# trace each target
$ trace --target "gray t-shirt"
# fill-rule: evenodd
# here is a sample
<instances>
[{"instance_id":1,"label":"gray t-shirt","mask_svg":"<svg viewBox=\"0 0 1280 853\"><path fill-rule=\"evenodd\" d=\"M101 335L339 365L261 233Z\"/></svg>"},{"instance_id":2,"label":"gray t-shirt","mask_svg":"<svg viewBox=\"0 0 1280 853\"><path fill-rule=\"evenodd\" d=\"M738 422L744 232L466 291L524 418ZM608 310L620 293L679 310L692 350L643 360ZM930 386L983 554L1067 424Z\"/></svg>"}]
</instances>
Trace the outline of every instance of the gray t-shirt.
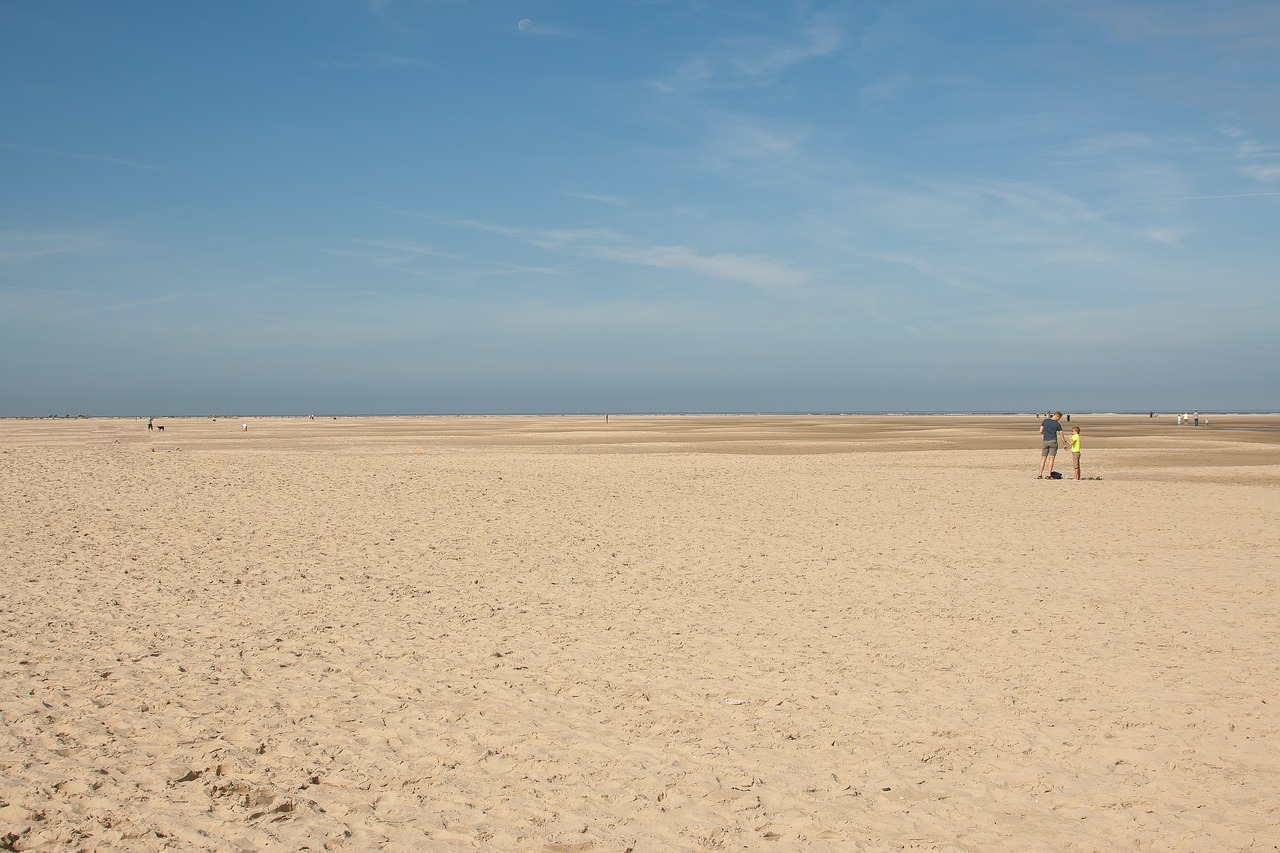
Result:
<instances>
[{"instance_id":1,"label":"gray t-shirt","mask_svg":"<svg viewBox=\"0 0 1280 853\"><path fill-rule=\"evenodd\" d=\"M1044 442L1056 442L1058 439L1058 433L1064 429L1063 425L1057 420L1053 418L1046 418L1042 424Z\"/></svg>"}]
</instances>

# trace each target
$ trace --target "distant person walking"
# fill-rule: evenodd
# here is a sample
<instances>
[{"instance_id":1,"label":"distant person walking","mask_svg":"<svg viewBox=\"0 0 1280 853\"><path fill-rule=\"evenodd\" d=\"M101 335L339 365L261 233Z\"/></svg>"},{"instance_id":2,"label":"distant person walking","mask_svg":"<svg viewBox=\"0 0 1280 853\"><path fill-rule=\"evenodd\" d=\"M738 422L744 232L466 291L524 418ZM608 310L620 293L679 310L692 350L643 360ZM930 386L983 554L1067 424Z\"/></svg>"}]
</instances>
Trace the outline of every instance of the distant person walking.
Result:
<instances>
[{"instance_id":1,"label":"distant person walking","mask_svg":"<svg viewBox=\"0 0 1280 853\"><path fill-rule=\"evenodd\" d=\"M1074 472L1074 480L1081 480L1081 466L1080 461L1081 453L1080 449L1081 443L1080 429L1075 425L1069 438L1069 447L1072 457Z\"/></svg>"},{"instance_id":2,"label":"distant person walking","mask_svg":"<svg viewBox=\"0 0 1280 853\"><path fill-rule=\"evenodd\" d=\"M1062 415L1061 411L1055 411L1053 415L1044 419L1040 427L1039 432L1042 437L1041 459L1037 479L1052 478L1054 464L1059 445L1058 434L1063 428L1061 421ZM1046 475L1046 461L1048 465L1048 470Z\"/></svg>"},{"instance_id":3,"label":"distant person walking","mask_svg":"<svg viewBox=\"0 0 1280 853\"><path fill-rule=\"evenodd\" d=\"M150 430L154 429L154 427L153 418L149 418L147 428Z\"/></svg>"}]
</instances>

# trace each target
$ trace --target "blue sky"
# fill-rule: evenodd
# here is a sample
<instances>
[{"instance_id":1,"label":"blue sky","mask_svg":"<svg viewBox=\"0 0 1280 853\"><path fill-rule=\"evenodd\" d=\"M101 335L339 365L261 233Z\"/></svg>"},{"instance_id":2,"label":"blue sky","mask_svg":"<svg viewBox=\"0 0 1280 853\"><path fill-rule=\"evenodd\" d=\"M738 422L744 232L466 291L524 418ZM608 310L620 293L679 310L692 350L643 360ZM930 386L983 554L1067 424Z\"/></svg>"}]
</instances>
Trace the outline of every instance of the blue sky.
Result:
<instances>
[{"instance_id":1,"label":"blue sky","mask_svg":"<svg viewBox=\"0 0 1280 853\"><path fill-rule=\"evenodd\" d=\"M0 0L0 415L729 411L1280 409L1280 3L1262 2L829 2L650 0L258 0L235 2Z\"/></svg>"}]
</instances>

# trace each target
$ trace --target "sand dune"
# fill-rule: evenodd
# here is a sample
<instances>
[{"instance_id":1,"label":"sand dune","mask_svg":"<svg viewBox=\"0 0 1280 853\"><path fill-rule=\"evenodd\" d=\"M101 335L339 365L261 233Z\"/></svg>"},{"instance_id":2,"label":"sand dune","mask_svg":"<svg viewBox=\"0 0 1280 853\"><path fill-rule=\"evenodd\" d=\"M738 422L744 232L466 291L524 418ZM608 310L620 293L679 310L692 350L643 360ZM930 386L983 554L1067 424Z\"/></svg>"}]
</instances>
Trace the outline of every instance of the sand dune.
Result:
<instances>
[{"instance_id":1,"label":"sand dune","mask_svg":"<svg viewBox=\"0 0 1280 853\"><path fill-rule=\"evenodd\" d=\"M161 434L134 420L0 421L0 722L0 837L9 849L710 851L715 850L1273 850L1280 838L1280 421L1262 416L1211 417L1208 428L1176 428L1170 419L1083 415L1085 481L1038 481L1035 417L622 417L166 420Z\"/></svg>"}]
</instances>

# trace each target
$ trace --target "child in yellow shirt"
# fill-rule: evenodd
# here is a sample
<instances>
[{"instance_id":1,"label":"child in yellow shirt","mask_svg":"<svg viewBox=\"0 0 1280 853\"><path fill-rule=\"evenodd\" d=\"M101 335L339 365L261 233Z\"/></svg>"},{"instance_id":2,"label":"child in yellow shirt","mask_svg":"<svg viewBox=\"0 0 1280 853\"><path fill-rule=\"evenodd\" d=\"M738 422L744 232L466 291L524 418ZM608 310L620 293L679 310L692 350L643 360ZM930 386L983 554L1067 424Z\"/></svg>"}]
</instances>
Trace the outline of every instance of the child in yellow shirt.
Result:
<instances>
[{"instance_id":1,"label":"child in yellow shirt","mask_svg":"<svg viewBox=\"0 0 1280 853\"><path fill-rule=\"evenodd\" d=\"M1080 445L1081 439L1079 426L1072 428L1072 433L1069 440L1069 445L1072 457L1074 468L1074 477L1077 481L1081 479L1080 460Z\"/></svg>"}]
</instances>

